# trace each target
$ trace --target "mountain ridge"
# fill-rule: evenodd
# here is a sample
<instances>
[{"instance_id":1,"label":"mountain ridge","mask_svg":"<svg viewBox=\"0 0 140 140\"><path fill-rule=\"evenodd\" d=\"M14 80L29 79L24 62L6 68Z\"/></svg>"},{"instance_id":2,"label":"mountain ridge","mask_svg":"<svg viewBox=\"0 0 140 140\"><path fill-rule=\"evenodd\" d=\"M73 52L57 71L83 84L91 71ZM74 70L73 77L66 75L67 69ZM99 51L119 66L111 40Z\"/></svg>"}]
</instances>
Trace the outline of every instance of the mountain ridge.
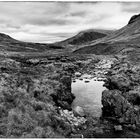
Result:
<instances>
[{"instance_id":1,"label":"mountain ridge","mask_svg":"<svg viewBox=\"0 0 140 140\"><path fill-rule=\"evenodd\" d=\"M19 41L3 33L0 33L0 49L2 49L8 51L15 51L20 52L25 51L34 52L32 51L39 52L44 52L50 50L62 50L63 52L67 52L93 54L101 54L106 55L122 53L130 53L135 50L139 50L137 51L140 52L140 14L131 17L127 25L118 30L112 31L98 30L94 29L90 29L83 31L80 32L76 35L72 37L62 41L53 43L52 44L38 43L34 43Z\"/></svg>"},{"instance_id":2,"label":"mountain ridge","mask_svg":"<svg viewBox=\"0 0 140 140\"><path fill-rule=\"evenodd\" d=\"M67 47L67 45L79 45L86 44L88 42L104 37L112 32L111 30L106 30L92 29L89 29L81 31L80 32L73 36L64 40L54 43L55 44L57 44Z\"/></svg>"},{"instance_id":3,"label":"mountain ridge","mask_svg":"<svg viewBox=\"0 0 140 140\"><path fill-rule=\"evenodd\" d=\"M31 52L35 51L36 52L40 52L47 51L52 49L56 50L54 49L65 49L61 46L60 46L52 44L39 43L27 42L17 40L6 34L2 33L0 33L0 50L2 50L14 52Z\"/></svg>"},{"instance_id":4,"label":"mountain ridge","mask_svg":"<svg viewBox=\"0 0 140 140\"><path fill-rule=\"evenodd\" d=\"M101 54L105 54L107 52L102 50L108 50L108 52L107 54L113 54L111 53L116 54L121 53L121 51L122 49L124 54L125 50L124 52L125 49L127 54L128 49L131 53L132 50L137 49L139 52L140 42L140 14L136 15L133 15L135 16L131 17L127 25L118 30L115 31L108 35L103 38L96 40L87 44L76 50L74 50L74 53L80 53ZM103 45L104 44L106 45Z\"/></svg>"}]
</instances>

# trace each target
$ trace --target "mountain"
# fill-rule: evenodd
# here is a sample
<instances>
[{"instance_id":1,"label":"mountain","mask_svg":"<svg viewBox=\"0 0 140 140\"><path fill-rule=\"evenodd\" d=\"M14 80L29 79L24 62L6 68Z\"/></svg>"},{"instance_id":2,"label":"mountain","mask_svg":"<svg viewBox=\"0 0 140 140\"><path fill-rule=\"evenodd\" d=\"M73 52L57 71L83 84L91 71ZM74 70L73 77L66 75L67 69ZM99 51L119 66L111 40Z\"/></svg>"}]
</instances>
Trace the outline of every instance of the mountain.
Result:
<instances>
[{"instance_id":1,"label":"mountain","mask_svg":"<svg viewBox=\"0 0 140 140\"><path fill-rule=\"evenodd\" d=\"M70 52L82 54L90 54L107 55L111 55L120 54L132 56L130 57L134 59L136 58L140 60L140 14L136 15L134 15L129 21L127 25L122 28L118 30L113 31L89 29L89 30L82 31L76 35L63 41L58 42L51 44L34 43L24 42L16 40L5 34L0 33L0 50L15 52L47 52L45 53L50 52L50 54L54 51L57 56L59 52L66 53Z\"/></svg>"},{"instance_id":2,"label":"mountain","mask_svg":"<svg viewBox=\"0 0 140 140\"><path fill-rule=\"evenodd\" d=\"M14 52L42 52L50 50L63 49L63 47L57 45L57 46L53 44L48 44L38 43L34 43L19 41L15 39L14 39L8 35L4 34L5 33L0 33L0 50Z\"/></svg>"},{"instance_id":3,"label":"mountain","mask_svg":"<svg viewBox=\"0 0 140 140\"><path fill-rule=\"evenodd\" d=\"M57 42L55 43L60 45L63 46L68 47L69 45L69 47L82 45L88 43L97 39L102 38L106 36L112 32L109 30L102 30L88 29L89 30L85 30L80 32L74 36L63 41Z\"/></svg>"},{"instance_id":4,"label":"mountain","mask_svg":"<svg viewBox=\"0 0 140 140\"><path fill-rule=\"evenodd\" d=\"M105 37L106 35L111 33L111 31L103 30L95 30L92 29L88 30L82 31L73 37L67 39L63 41L58 42L50 44L40 43L35 43L19 41L11 37L10 36L3 33L0 33L0 49L1 51L16 52L41 52L56 51L56 53L59 52L72 52L70 51L74 50L82 45L97 39Z\"/></svg>"},{"instance_id":5,"label":"mountain","mask_svg":"<svg viewBox=\"0 0 140 140\"><path fill-rule=\"evenodd\" d=\"M114 54L134 54L132 53L137 52L139 55L140 49L140 14L132 17L129 21L127 25L120 29L115 31L104 37L100 39L98 39L94 41L89 42L88 44L84 45L80 48L74 51L76 53L84 53L103 54L107 55Z\"/></svg>"}]
</instances>

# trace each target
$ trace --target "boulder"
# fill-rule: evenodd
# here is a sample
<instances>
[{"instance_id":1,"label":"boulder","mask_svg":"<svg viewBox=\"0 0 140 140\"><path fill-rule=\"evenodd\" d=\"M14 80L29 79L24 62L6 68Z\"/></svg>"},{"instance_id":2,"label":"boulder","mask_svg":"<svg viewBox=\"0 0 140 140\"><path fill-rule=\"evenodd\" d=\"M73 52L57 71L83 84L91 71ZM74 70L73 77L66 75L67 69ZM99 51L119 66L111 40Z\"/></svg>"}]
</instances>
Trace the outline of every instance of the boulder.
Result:
<instances>
[{"instance_id":1,"label":"boulder","mask_svg":"<svg viewBox=\"0 0 140 140\"><path fill-rule=\"evenodd\" d=\"M98 134L99 135L103 135L104 133L103 129L99 127L95 127L93 130L96 135Z\"/></svg>"},{"instance_id":2,"label":"boulder","mask_svg":"<svg viewBox=\"0 0 140 140\"><path fill-rule=\"evenodd\" d=\"M86 83L87 83L91 82L88 80L83 81Z\"/></svg>"},{"instance_id":3,"label":"boulder","mask_svg":"<svg viewBox=\"0 0 140 140\"><path fill-rule=\"evenodd\" d=\"M122 116L122 111L121 113L122 106L121 101L122 103L123 97L121 96L121 92L117 90L104 90L102 93L102 101L103 109L102 107L103 111L103 116L107 116L111 117L116 115L121 116Z\"/></svg>"},{"instance_id":4,"label":"boulder","mask_svg":"<svg viewBox=\"0 0 140 140\"><path fill-rule=\"evenodd\" d=\"M123 130L121 125L115 125L114 128L115 131L122 131Z\"/></svg>"},{"instance_id":5,"label":"boulder","mask_svg":"<svg viewBox=\"0 0 140 140\"><path fill-rule=\"evenodd\" d=\"M80 72L76 72L75 75L76 77L80 77L81 75L81 73Z\"/></svg>"},{"instance_id":6,"label":"boulder","mask_svg":"<svg viewBox=\"0 0 140 140\"><path fill-rule=\"evenodd\" d=\"M116 75L110 76L105 83L105 86L109 89L111 90L116 89L123 91L128 91L130 88L131 82L128 77L123 76L125 75L118 74Z\"/></svg>"},{"instance_id":7,"label":"boulder","mask_svg":"<svg viewBox=\"0 0 140 140\"><path fill-rule=\"evenodd\" d=\"M83 80L83 78L79 78L79 80Z\"/></svg>"},{"instance_id":8,"label":"boulder","mask_svg":"<svg viewBox=\"0 0 140 140\"><path fill-rule=\"evenodd\" d=\"M133 124L137 123L138 125L140 122L139 116L140 117L139 109L135 109L135 107L131 104L128 102L128 100L123 97L121 92L117 90L105 90L104 92L103 90L102 97L102 106L103 104L102 113L103 117L112 117L117 121L123 123L129 123Z\"/></svg>"},{"instance_id":9,"label":"boulder","mask_svg":"<svg viewBox=\"0 0 140 140\"><path fill-rule=\"evenodd\" d=\"M65 110L62 111L67 115L69 114L69 111L65 109Z\"/></svg>"},{"instance_id":10,"label":"boulder","mask_svg":"<svg viewBox=\"0 0 140 140\"><path fill-rule=\"evenodd\" d=\"M125 127L131 130L135 131L137 128L135 124L132 125L130 124L126 125L125 126Z\"/></svg>"},{"instance_id":11,"label":"boulder","mask_svg":"<svg viewBox=\"0 0 140 140\"><path fill-rule=\"evenodd\" d=\"M71 134L70 137L73 138L83 138L83 135L81 134Z\"/></svg>"},{"instance_id":12,"label":"boulder","mask_svg":"<svg viewBox=\"0 0 140 140\"><path fill-rule=\"evenodd\" d=\"M82 107L78 106L76 106L73 110L74 115L77 116L84 117L85 115L85 113Z\"/></svg>"},{"instance_id":13,"label":"boulder","mask_svg":"<svg viewBox=\"0 0 140 140\"><path fill-rule=\"evenodd\" d=\"M140 105L140 91L134 90L130 90L126 95L127 100L134 105Z\"/></svg>"}]
</instances>

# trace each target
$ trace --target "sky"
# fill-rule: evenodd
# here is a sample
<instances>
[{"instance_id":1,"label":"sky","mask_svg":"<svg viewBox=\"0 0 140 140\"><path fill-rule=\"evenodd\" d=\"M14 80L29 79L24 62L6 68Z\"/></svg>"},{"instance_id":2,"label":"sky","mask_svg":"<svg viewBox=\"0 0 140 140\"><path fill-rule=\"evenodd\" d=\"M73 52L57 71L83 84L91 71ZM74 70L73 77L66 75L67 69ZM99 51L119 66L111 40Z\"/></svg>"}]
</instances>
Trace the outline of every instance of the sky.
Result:
<instances>
[{"instance_id":1,"label":"sky","mask_svg":"<svg viewBox=\"0 0 140 140\"><path fill-rule=\"evenodd\" d=\"M58 41L63 40L72 36L83 30L90 29L100 29L115 30L120 28L126 25L131 17L132 16L140 13L140 2L4 2L0 1L0 32L7 34L14 38L18 40L31 42L50 43Z\"/></svg>"}]
</instances>

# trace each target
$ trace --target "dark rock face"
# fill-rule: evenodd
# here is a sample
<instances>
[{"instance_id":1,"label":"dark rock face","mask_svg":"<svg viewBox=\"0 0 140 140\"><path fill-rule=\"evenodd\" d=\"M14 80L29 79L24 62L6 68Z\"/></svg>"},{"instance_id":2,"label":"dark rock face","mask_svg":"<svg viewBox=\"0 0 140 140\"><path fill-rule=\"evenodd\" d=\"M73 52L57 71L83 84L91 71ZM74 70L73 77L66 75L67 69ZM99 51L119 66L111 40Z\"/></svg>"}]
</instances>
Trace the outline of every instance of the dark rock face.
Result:
<instances>
[{"instance_id":1,"label":"dark rock face","mask_svg":"<svg viewBox=\"0 0 140 140\"><path fill-rule=\"evenodd\" d=\"M129 22L127 23L130 24L138 20L139 18L140 20L140 14L132 16Z\"/></svg>"}]
</instances>

